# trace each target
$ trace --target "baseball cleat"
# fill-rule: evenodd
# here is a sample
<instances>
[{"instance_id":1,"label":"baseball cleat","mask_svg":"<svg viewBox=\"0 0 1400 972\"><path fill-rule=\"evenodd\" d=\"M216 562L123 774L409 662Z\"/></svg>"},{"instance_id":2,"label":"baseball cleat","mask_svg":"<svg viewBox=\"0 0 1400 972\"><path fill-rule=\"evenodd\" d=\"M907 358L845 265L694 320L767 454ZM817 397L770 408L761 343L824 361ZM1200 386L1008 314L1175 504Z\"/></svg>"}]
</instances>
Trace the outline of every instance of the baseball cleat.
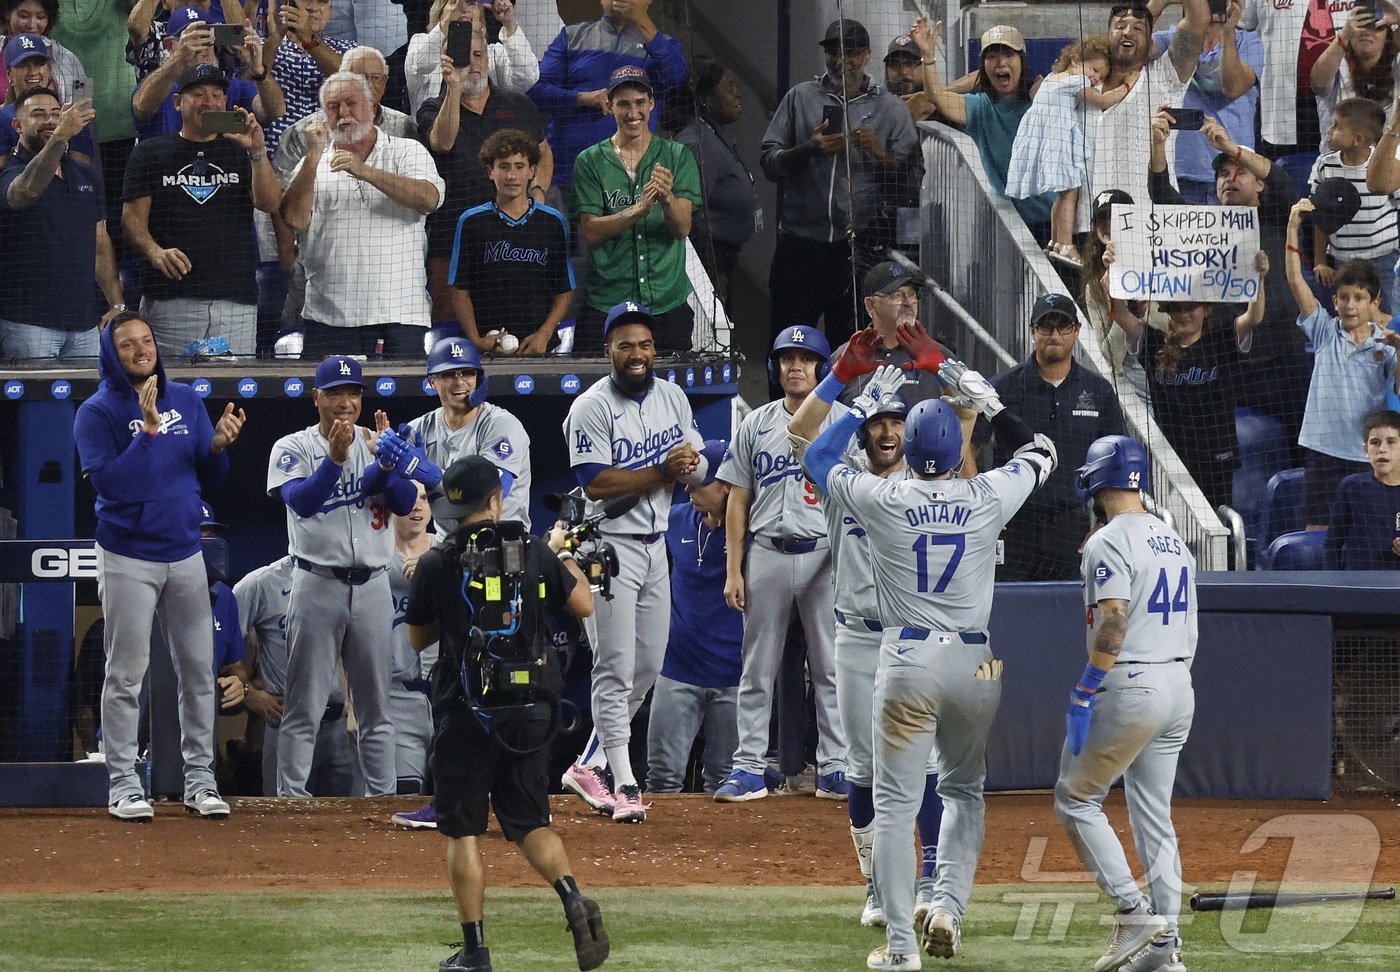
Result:
<instances>
[{"instance_id":1,"label":"baseball cleat","mask_svg":"<svg viewBox=\"0 0 1400 972\"><path fill-rule=\"evenodd\" d=\"M871 951L867 959L867 968L874 970L906 970L906 972L914 972L921 969L921 959L919 953L891 953L886 945L882 945Z\"/></svg>"},{"instance_id":2,"label":"baseball cleat","mask_svg":"<svg viewBox=\"0 0 1400 972\"><path fill-rule=\"evenodd\" d=\"M1154 942L1137 954L1121 968L1127 972L1186 972L1181 953L1181 940L1173 935L1164 941Z\"/></svg>"},{"instance_id":3,"label":"baseball cleat","mask_svg":"<svg viewBox=\"0 0 1400 972\"><path fill-rule=\"evenodd\" d=\"M115 803L109 806L108 811L113 818L126 822L147 823L151 822L154 816L152 805L141 795L128 795L118 799Z\"/></svg>"},{"instance_id":4,"label":"baseball cleat","mask_svg":"<svg viewBox=\"0 0 1400 972\"><path fill-rule=\"evenodd\" d=\"M919 878L918 888L913 916L913 923L916 933L921 932L924 927L929 913L932 909L934 894L934 878Z\"/></svg>"},{"instance_id":5,"label":"baseball cleat","mask_svg":"<svg viewBox=\"0 0 1400 972\"><path fill-rule=\"evenodd\" d=\"M572 763L562 776L561 783L564 789L580 797L592 808L605 815L613 815L616 799L608 785L602 771L594 767L584 767Z\"/></svg>"},{"instance_id":6,"label":"baseball cleat","mask_svg":"<svg viewBox=\"0 0 1400 972\"><path fill-rule=\"evenodd\" d=\"M613 822L634 823L645 822L647 806L642 801L639 785L633 784L625 784L619 787L615 795L615 802L612 814Z\"/></svg>"},{"instance_id":7,"label":"baseball cleat","mask_svg":"<svg viewBox=\"0 0 1400 972\"><path fill-rule=\"evenodd\" d=\"M715 802L743 802L767 797L768 792L763 775L735 769L716 790L713 798Z\"/></svg>"},{"instance_id":8,"label":"baseball cleat","mask_svg":"<svg viewBox=\"0 0 1400 972\"><path fill-rule=\"evenodd\" d=\"M864 927L878 927L882 928L886 926L886 919L882 908L874 895L869 895L866 899L860 918L860 924Z\"/></svg>"},{"instance_id":9,"label":"baseball cleat","mask_svg":"<svg viewBox=\"0 0 1400 972\"><path fill-rule=\"evenodd\" d=\"M488 947L483 946L478 948L470 955L466 955L463 949L439 963L439 972L493 972Z\"/></svg>"},{"instance_id":10,"label":"baseball cleat","mask_svg":"<svg viewBox=\"0 0 1400 972\"><path fill-rule=\"evenodd\" d=\"M187 798L184 802L187 812L196 813L202 818L220 820L227 819L230 814L230 807L214 789L205 789L198 792L191 798Z\"/></svg>"},{"instance_id":11,"label":"baseball cleat","mask_svg":"<svg viewBox=\"0 0 1400 972\"><path fill-rule=\"evenodd\" d=\"M603 964L610 952L610 945L598 905L592 900L579 895L564 906L569 929L574 937L574 947L581 972L587 972Z\"/></svg>"},{"instance_id":12,"label":"baseball cleat","mask_svg":"<svg viewBox=\"0 0 1400 972\"><path fill-rule=\"evenodd\" d=\"M848 800L849 786L844 771L836 771L825 775L819 775L817 779L815 796L822 799L841 800Z\"/></svg>"},{"instance_id":13,"label":"baseball cleat","mask_svg":"<svg viewBox=\"0 0 1400 972\"><path fill-rule=\"evenodd\" d=\"M929 915L923 930L923 942L925 950L930 956L948 959L953 958L960 943L960 920L949 912L942 909L934 909Z\"/></svg>"},{"instance_id":14,"label":"baseball cleat","mask_svg":"<svg viewBox=\"0 0 1400 972\"><path fill-rule=\"evenodd\" d=\"M413 830L424 829L437 829L437 825L435 802L431 802L417 811L396 813L391 816L391 824Z\"/></svg>"},{"instance_id":15,"label":"baseball cleat","mask_svg":"<svg viewBox=\"0 0 1400 972\"><path fill-rule=\"evenodd\" d=\"M1168 929L1167 921L1140 903L1129 913L1119 913L1114 916L1114 925L1107 950L1095 963L1094 972L1113 972L1123 967L1139 953L1155 941L1164 938Z\"/></svg>"}]
</instances>

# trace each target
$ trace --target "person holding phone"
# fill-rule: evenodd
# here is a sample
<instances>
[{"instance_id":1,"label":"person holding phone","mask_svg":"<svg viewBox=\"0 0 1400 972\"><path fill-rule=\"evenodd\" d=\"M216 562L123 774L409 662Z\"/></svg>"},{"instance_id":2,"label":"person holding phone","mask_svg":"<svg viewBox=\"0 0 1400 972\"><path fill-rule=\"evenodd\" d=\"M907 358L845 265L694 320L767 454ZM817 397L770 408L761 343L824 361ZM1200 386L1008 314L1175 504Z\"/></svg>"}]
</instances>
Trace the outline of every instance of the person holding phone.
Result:
<instances>
[{"instance_id":1,"label":"person holding phone","mask_svg":"<svg viewBox=\"0 0 1400 972\"><path fill-rule=\"evenodd\" d=\"M16 123L15 105L27 92L38 89L58 91L57 81L50 56L52 50L40 34L17 34L9 38L3 45L3 61L10 88L9 103L0 108L0 157L8 156L20 142L20 130ZM92 126L88 124L69 141L69 152L82 164L91 164L97 156ZM78 99L91 98L91 92L80 91Z\"/></svg>"},{"instance_id":2,"label":"person holding phone","mask_svg":"<svg viewBox=\"0 0 1400 972\"><path fill-rule=\"evenodd\" d=\"M1373 4L1362 2L1356 4L1343 27L1339 29L1314 63L1310 75L1312 88L1317 97L1319 130L1324 136L1321 152L1329 151L1325 137L1331 127L1336 108L1341 102L1353 98L1362 98L1375 102L1385 113L1385 124L1393 122L1395 97L1400 91L1396 76L1400 68L1400 7L1390 2Z\"/></svg>"},{"instance_id":3,"label":"person holding phone","mask_svg":"<svg viewBox=\"0 0 1400 972\"><path fill-rule=\"evenodd\" d=\"M317 109L320 88L329 76L341 70L343 54L356 44L353 40L325 35L332 8L331 0L268 0L267 42L264 46L264 67L276 78L286 97L287 105L285 113L268 124L267 136L269 146L274 152L282 134L288 128Z\"/></svg>"},{"instance_id":4,"label":"person holding phone","mask_svg":"<svg viewBox=\"0 0 1400 972\"><path fill-rule=\"evenodd\" d=\"M485 29L483 11L490 10L499 25L497 39L487 38L488 74L493 89L525 95L539 79L540 64L528 37L518 22L514 0L495 0L490 5L476 0L434 0L428 15L427 30L410 38L404 65L404 71L411 112L416 114L424 101L439 94L443 81L441 56L445 53L450 26L455 23L465 23L477 30Z\"/></svg>"}]
</instances>

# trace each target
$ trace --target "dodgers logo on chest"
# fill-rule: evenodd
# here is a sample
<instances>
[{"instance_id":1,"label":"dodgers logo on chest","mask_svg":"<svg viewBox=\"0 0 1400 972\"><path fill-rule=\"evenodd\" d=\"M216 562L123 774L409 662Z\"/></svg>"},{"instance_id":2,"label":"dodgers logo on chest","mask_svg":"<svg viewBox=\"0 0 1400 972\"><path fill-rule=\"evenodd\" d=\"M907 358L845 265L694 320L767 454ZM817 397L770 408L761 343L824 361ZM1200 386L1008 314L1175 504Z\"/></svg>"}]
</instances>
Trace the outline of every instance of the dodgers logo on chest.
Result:
<instances>
[{"instance_id":1,"label":"dodgers logo on chest","mask_svg":"<svg viewBox=\"0 0 1400 972\"><path fill-rule=\"evenodd\" d=\"M765 451L758 451L754 457L754 476L760 486L768 486L787 478L799 480L803 477L801 465L790 452L776 454Z\"/></svg>"},{"instance_id":2,"label":"dodgers logo on chest","mask_svg":"<svg viewBox=\"0 0 1400 972\"><path fill-rule=\"evenodd\" d=\"M676 423L667 429L650 433L640 440L632 439L614 438L613 443L613 464L618 466L630 464L634 464L639 460L650 458L661 458L662 453L681 441L684 435L680 425Z\"/></svg>"}]
</instances>

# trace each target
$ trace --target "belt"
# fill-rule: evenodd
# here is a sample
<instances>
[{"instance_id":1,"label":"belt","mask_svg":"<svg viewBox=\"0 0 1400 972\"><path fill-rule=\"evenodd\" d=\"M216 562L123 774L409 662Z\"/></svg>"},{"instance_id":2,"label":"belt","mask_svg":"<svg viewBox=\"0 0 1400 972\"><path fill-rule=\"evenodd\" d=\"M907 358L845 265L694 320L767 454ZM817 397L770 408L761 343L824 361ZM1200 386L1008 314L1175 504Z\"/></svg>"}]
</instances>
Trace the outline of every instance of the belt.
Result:
<instances>
[{"instance_id":1,"label":"belt","mask_svg":"<svg viewBox=\"0 0 1400 972\"><path fill-rule=\"evenodd\" d=\"M758 539L773 549L786 554L799 554L811 552L829 547L829 537L805 538L774 538L761 535Z\"/></svg>"},{"instance_id":2,"label":"belt","mask_svg":"<svg viewBox=\"0 0 1400 972\"><path fill-rule=\"evenodd\" d=\"M430 693L430 683L427 679L421 678L405 680L400 680L400 684L407 690L413 692L420 693L426 696Z\"/></svg>"},{"instance_id":3,"label":"belt","mask_svg":"<svg viewBox=\"0 0 1400 972\"><path fill-rule=\"evenodd\" d=\"M371 580L377 573L387 569L386 567L373 568L365 567L343 568L337 567L330 567L312 563L297 556L294 560L296 567L319 576L336 579L353 586L363 585Z\"/></svg>"},{"instance_id":4,"label":"belt","mask_svg":"<svg viewBox=\"0 0 1400 972\"><path fill-rule=\"evenodd\" d=\"M934 634L956 634L965 644L974 645L981 645L989 643L987 633L978 631L952 632L935 632L927 628L904 627L901 631L898 640L925 640Z\"/></svg>"},{"instance_id":5,"label":"belt","mask_svg":"<svg viewBox=\"0 0 1400 972\"><path fill-rule=\"evenodd\" d=\"M878 621L861 617L849 616L836 609L835 615L838 622L846 626L878 633L883 630L883 625Z\"/></svg>"},{"instance_id":6,"label":"belt","mask_svg":"<svg viewBox=\"0 0 1400 972\"><path fill-rule=\"evenodd\" d=\"M336 721L344 717L345 709L344 703L330 703L327 706L321 718L321 723L327 723Z\"/></svg>"},{"instance_id":7,"label":"belt","mask_svg":"<svg viewBox=\"0 0 1400 972\"><path fill-rule=\"evenodd\" d=\"M1169 659L1158 661L1121 660L1118 664L1123 666L1134 665L1140 666L1155 665L1162 665L1188 662L1188 657L1177 657Z\"/></svg>"},{"instance_id":8,"label":"belt","mask_svg":"<svg viewBox=\"0 0 1400 972\"><path fill-rule=\"evenodd\" d=\"M664 535L659 532L645 534L604 534L605 537L609 536L627 539L636 540L648 545L656 542Z\"/></svg>"}]
</instances>

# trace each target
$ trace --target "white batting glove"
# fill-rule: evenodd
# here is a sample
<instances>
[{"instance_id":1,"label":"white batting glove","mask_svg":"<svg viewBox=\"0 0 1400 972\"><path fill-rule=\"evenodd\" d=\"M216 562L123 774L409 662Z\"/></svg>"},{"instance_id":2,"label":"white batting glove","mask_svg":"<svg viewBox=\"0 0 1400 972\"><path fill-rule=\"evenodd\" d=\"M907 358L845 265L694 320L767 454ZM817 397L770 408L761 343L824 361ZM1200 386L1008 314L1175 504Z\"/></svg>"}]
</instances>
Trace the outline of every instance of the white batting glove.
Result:
<instances>
[{"instance_id":1,"label":"white batting glove","mask_svg":"<svg viewBox=\"0 0 1400 972\"><path fill-rule=\"evenodd\" d=\"M877 414L904 385L910 383L911 379L898 365L885 364L876 369L860 395L852 404L852 410L858 413L862 421L872 415Z\"/></svg>"},{"instance_id":2,"label":"white batting glove","mask_svg":"<svg viewBox=\"0 0 1400 972\"><path fill-rule=\"evenodd\" d=\"M939 368L938 376L942 382L956 389L960 396L966 399L985 416L989 419L1000 413L1005 408L993 386L978 371L968 368L964 363L948 358Z\"/></svg>"}]
</instances>

